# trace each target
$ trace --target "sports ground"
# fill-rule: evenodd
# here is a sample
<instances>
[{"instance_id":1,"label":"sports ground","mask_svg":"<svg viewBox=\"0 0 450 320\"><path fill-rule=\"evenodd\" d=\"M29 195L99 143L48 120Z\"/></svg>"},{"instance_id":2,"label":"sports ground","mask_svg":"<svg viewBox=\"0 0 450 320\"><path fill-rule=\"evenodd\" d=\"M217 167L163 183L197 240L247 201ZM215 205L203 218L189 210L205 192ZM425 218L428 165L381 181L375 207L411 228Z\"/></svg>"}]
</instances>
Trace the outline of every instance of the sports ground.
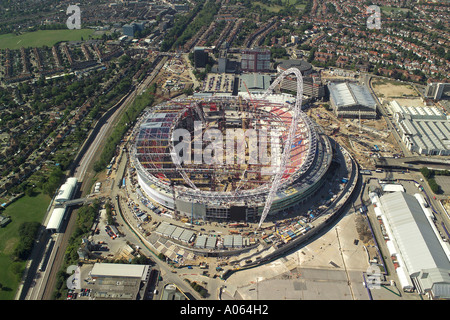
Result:
<instances>
[{"instance_id":1,"label":"sports ground","mask_svg":"<svg viewBox=\"0 0 450 320\"><path fill-rule=\"evenodd\" d=\"M90 29L62 29L60 30L40 30L32 32L29 32L17 35L11 33L9 34L0 35L0 49L4 49L8 48L12 50L19 49L22 47L28 48L29 47L37 47L48 46L50 47L59 42L64 41L75 41L83 39L85 40L89 39L89 36L93 36L94 30Z\"/></svg>"}]
</instances>

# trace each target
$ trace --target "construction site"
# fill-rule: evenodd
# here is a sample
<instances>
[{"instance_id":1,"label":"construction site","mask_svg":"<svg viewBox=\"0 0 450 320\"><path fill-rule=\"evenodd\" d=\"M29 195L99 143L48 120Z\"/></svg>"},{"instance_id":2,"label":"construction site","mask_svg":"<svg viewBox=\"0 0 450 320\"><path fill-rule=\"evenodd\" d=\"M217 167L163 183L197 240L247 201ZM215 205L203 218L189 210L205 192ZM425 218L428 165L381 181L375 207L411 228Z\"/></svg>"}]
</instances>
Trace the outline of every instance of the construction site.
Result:
<instances>
[{"instance_id":1,"label":"construction site","mask_svg":"<svg viewBox=\"0 0 450 320\"><path fill-rule=\"evenodd\" d=\"M332 139L305 113L301 111L301 94L294 98L290 95L273 93L274 88L280 84L287 71L274 82L266 93L231 96L216 96L179 98L164 102L146 110L138 120L127 144L127 160L118 199L120 210L151 250L166 257L178 266L195 265L201 261L229 265L234 269L245 268L270 260L318 233L340 214L349 202L358 181L358 167L350 154ZM219 260L203 260L215 257Z\"/></svg>"},{"instance_id":2,"label":"construction site","mask_svg":"<svg viewBox=\"0 0 450 320\"><path fill-rule=\"evenodd\" d=\"M274 172L280 165L280 159L292 119L291 106L284 95L269 95L267 99L248 99L241 97L218 97L177 99L161 104L144 114L136 127L134 148L131 152L131 162L136 169L138 182L142 190L153 200L180 215L200 219L252 221L260 215L265 205L267 195L271 189ZM283 211L309 198L313 191L321 185L321 181L331 163L331 144L325 137L319 136L313 124L305 115L298 123L289 157L280 185L280 189L275 198L271 209L272 213ZM179 132L183 133L183 140L172 141L172 137ZM174 154L180 155L180 147L186 147L179 160L175 159Z\"/></svg>"},{"instance_id":3,"label":"construction site","mask_svg":"<svg viewBox=\"0 0 450 320\"><path fill-rule=\"evenodd\" d=\"M168 58L157 77L156 80L157 87L161 89L161 94L169 96L173 96L182 92L186 89L194 87L196 81L189 68L189 66L185 58L181 55L176 55Z\"/></svg>"},{"instance_id":4,"label":"construction site","mask_svg":"<svg viewBox=\"0 0 450 320\"><path fill-rule=\"evenodd\" d=\"M357 117L354 119L345 119L342 117L337 117L333 112L328 110L323 104L319 103L307 111L308 115L323 128L326 134L332 137L338 143L344 146L358 162L362 168L371 169L376 169L374 159L382 157L400 157L402 154L402 150L396 141L391 132L386 131L387 125L383 119L360 119Z\"/></svg>"}]
</instances>

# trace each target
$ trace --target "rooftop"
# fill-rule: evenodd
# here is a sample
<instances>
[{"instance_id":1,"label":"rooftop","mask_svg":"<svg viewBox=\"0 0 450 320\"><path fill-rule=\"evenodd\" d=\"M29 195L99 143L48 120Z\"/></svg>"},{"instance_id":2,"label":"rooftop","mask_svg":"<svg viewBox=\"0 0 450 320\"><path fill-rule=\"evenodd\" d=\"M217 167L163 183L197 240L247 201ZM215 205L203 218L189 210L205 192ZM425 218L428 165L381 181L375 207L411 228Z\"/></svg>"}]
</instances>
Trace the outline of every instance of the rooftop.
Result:
<instances>
[{"instance_id":1,"label":"rooftop","mask_svg":"<svg viewBox=\"0 0 450 320\"><path fill-rule=\"evenodd\" d=\"M103 263L95 263L93 269L92 267L91 275L93 278L98 277L114 277L135 278L144 279L146 278L149 267L148 265L135 265L125 264Z\"/></svg>"},{"instance_id":2,"label":"rooftop","mask_svg":"<svg viewBox=\"0 0 450 320\"><path fill-rule=\"evenodd\" d=\"M436 235L425 213L420 204L414 196L401 192L395 192L381 196L380 201L382 209L385 214L393 233L394 240L399 248L410 276L416 278L424 289L430 289L434 284L439 283L443 284L446 288L450 287L450 263L449 258Z\"/></svg>"},{"instance_id":3,"label":"rooftop","mask_svg":"<svg viewBox=\"0 0 450 320\"><path fill-rule=\"evenodd\" d=\"M364 86L359 85L355 83L350 83L346 82L344 83L330 83L328 86L330 93L330 99L332 99L337 107L348 107L356 105L364 106L376 110L376 103L374 99L368 89Z\"/></svg>"}]
</instances>

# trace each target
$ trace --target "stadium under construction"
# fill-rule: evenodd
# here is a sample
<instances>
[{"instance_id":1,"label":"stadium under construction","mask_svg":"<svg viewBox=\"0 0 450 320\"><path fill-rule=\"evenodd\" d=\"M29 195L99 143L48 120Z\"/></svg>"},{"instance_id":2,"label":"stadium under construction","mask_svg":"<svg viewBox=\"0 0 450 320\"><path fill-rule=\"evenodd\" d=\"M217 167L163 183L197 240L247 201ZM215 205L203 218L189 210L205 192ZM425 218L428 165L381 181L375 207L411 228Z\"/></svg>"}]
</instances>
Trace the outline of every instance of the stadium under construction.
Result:
<instances>
[{"instance_id":1,"label":"stadium under construction","mask_svg":"<svg viewBox=\"0 0 450 320\"><path fill-rule=\"evenodd\" d=\"M135 170L140 189L154 203L171 210L177 218L186 217L192 220L259 222L260 227L268 215L273 220L285 213L294 211L321 193L323 185L334 173L336 165L336 146L300 108L301 104L302 81L298 71L288 69L274 81L268 91L262 94L231 96L187 97L162 103L147 110L139 119L133 133L130 154L131 165ZM297 97L272 92L289 73L295 73L298 83Z\"/></svg>"}]
</instances>

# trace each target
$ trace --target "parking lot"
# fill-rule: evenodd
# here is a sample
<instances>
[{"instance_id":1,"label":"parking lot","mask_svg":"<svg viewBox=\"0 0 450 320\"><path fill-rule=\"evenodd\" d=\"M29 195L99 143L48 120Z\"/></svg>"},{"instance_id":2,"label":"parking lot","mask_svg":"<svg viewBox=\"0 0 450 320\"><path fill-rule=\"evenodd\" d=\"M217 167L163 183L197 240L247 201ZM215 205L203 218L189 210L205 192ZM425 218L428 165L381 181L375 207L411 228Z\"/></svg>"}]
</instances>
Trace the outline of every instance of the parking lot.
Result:
<instances>
[{"instance_id":1,"label":"parking lot","mask_svg":"<svg viewBox=\"0 0 450 320\"><path fill-rule=\"evenodd\" d=\"M450 195L450 176L437 176L437 175L433 178L435 178L436 182L440 187L444 195Z\"/></svg>"}]
</instances>

